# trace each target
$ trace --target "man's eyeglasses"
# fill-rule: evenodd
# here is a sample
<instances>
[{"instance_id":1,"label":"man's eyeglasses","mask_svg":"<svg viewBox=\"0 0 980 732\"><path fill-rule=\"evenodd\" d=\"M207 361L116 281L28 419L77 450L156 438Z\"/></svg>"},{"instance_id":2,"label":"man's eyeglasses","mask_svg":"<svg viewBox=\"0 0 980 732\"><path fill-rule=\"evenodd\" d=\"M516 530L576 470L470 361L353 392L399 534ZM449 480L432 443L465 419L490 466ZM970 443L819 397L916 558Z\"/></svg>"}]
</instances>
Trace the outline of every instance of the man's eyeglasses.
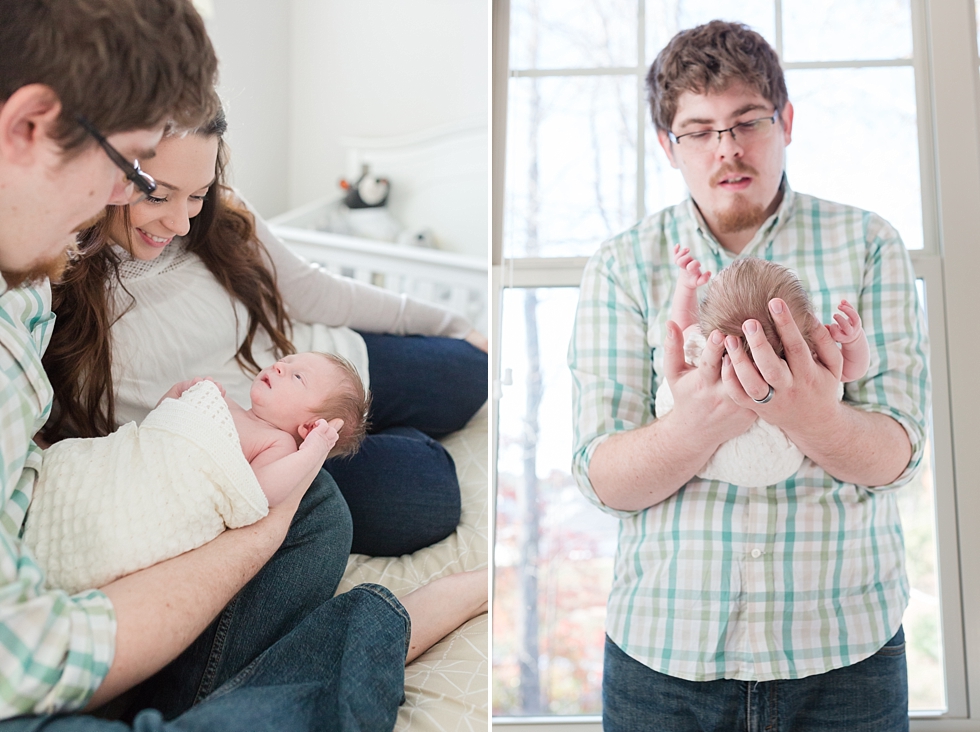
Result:
<instances>
[{"instance_id":1,"label":"man's eyeglasses","mask_svg":"<svg viewBox=\"0 0 980 732\"><path fill-rule=\"evenodd\" d=\"M79 114L75 116L78 122L99 144L113 163L119 168L134 187L127 203L132 204L142 201L156 190L157 184L151 176L140 169L139 160L134 160L132 164L128 163L119 151L115 149L84 115Z\"/></svg>"},{"instance_id":2,"label":"man's eyeglasses","mask_svg":"<svg viewBox=\"0 0 980 732\"><path fill-rule=\"evenodd\" d=\"M672 131L668 131L668 137L671 142L679 145L683 143L683 147L702 152L713 150L720 144L722 137L726 132L731 133L733 140L746 145L766 137L774 125L778 117L778 109L772 115L747 121L722 130L701 130L676 136Z\"/></svg>"}]
</instances>

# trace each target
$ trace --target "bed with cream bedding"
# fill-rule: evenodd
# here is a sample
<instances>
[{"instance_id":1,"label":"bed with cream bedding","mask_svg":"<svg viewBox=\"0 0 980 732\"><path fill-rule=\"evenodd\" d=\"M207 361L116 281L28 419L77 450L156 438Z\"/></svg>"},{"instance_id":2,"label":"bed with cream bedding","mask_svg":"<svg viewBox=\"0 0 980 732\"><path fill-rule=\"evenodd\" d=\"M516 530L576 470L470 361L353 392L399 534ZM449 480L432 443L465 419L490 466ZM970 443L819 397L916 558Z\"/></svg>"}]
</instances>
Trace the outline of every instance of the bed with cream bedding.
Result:
<instances>
[{"instance_id":1,"label":"bed with cream bedding","mask_svg":"<svg viewBox=\"0 0 980 732\"><path fill-rule=\"evenodd\" d=\"M442 442L455 460L463 498L461 522L456 531L438 544L401 557L374 558L352 554L338 592L344 592L361 583L372 582L384 585L400 596L433 579L457 572L482 568L488 566L488 410L485 404L463 430L444 438ZM400 709L395 730L418 732L484 731L488 728L489 630L488 616L484 614L468 622L431 648L406 668L406 700Z\"/></svg>"}]
</instances>

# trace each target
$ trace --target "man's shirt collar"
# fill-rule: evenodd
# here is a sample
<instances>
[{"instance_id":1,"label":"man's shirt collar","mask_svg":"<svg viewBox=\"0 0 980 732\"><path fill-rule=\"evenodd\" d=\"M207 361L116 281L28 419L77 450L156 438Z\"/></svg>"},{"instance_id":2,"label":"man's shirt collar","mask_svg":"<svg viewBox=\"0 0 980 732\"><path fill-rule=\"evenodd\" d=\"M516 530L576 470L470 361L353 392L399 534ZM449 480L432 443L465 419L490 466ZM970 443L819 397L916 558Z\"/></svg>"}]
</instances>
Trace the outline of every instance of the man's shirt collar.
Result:
<instances>
[{"instance_id":1,"label":"man's shirt collar","mask_svg":"<svg viewBox=\"0 0 980 732\"><path fill-rule=\"evenodd\" d=\"M778 208L759 228L754 236L738 256L723 247L717 240L706 223L700 210L690 195L683 204L685 210L695 223L698 233L717 257L722 257L722 250L728 258L750 255L765 242L771 241L789 219L796 199L795 194L789 185L787 177L784 172L780 186L783 196Z\"/></svg>"}]
</instances>

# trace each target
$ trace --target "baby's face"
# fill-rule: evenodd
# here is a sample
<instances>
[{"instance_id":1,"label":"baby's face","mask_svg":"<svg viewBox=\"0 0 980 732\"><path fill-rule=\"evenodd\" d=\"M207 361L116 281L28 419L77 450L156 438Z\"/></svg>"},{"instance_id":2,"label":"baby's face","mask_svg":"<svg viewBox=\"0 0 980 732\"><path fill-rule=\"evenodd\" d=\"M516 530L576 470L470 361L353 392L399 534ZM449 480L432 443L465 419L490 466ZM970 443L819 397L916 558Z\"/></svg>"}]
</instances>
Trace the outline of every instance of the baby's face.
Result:
<instances>
[{"instance_id":1,"label":"baby's face","mask_svg":"<svg viewBox=\"0 0 980 732\"><path fill-rule=\"evenodd\" d=\"M331 361L316 353L302 353L287 356L272 366L261 371L252 383L250 394L253 414L296 437L299 426L316 418L316 411L341 381L342 373L339 367Z\"/></svg>"}]
</instances>

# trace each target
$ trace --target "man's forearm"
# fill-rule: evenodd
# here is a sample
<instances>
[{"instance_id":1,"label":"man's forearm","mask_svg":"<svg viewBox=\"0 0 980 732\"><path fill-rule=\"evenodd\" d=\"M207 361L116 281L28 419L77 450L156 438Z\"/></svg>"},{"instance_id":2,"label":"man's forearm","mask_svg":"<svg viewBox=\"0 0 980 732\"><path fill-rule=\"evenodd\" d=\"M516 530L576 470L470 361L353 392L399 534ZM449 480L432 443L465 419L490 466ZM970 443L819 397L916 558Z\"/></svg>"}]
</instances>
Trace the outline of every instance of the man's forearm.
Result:
<instances>
[{"instance_id":1,"label":"man's forearm","mask_svg":"<svg viewBox=\"0 0 980 732\"><path fill-rule=\"evenodd\" d=\"M664 501L686 484L707 461L720 443L715 441L703 431L690 430L675 410L643 427L613 435L597 448L589 464L589 478L597 495L606 506L619 510L641 510Z\"/></svg>"},{"instance_id":2,"label":"man's forearm","mask_svg":"<svg viewBox=\"0 0 980 732\"><path fill-rule=\"evenodd\" d=\"M837 405L833 418L812 424L813 429L796 434L787 430L788 435L803 453L839 481L870 487L887 485L897 479L906 468L911 458L912 451L907 432L896 420L884 414L862 411L842 402Z\"/></svg>"},{"instance_id":3,"label":"man's forearm","mask_svg":"<svg viewBox=\"0 0 980 732\"><path fill-rule=\"evenodd\" d=\"M110 671L86 708L93 709L154 674L181 653L210 623L237 593L273 555L283 541L301 494L277 511L251 526L224 532L208 544L113 582L102 589L114 605L117 621L116 651Z\"/></svg>"}]
</instances>

